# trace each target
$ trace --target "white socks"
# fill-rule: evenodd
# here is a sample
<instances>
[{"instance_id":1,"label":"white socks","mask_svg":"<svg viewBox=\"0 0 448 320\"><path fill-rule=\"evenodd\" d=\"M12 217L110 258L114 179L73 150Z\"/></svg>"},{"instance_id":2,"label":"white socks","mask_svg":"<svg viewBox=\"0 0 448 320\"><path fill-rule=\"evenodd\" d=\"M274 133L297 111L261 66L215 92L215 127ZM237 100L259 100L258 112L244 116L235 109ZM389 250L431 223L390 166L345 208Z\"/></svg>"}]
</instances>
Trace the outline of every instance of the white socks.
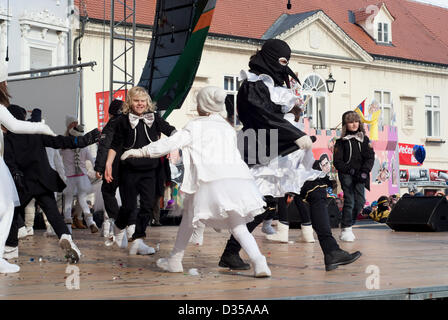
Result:
<instances>
[{"instance_id":1,"label":"white socks","mask_svg":"<svg viewBox=\"0 0 448 320\"><path fill-rule=\"evenodd\" d=\"M156 263L158 267L166 271L171 272L183 272L182 260L184 254L184 250L178 250L174 248L169 257L167 258L162 258L158 259Z\"/></svg>"},{"instance_id":2,"label":"white socks","mask_svg":"<svg viewBox=\"0 0 448 320\"><path fill-rule=\"evenodd\" d=\"M126 228L124 229L120 229L114 224L114 240L116 244L117 244L119 248L127 248L128 244L128 242L126 232Z\"/></svg>"},{"instance_id":3,"label":"white socks","mask_svg":"<svg viewBox=\"0 0 448 320\"><path fill-rule=\"evenodd\" d=\"M277 232L274 234L270 235L266 235L266 239L273 241L284 243L288 243L289 237L289 225L283 223L279 221L277 227Z\"/></svg>"},{"instance_id":4,"label":"white socks","mask_svg":"<svg viewBox=\"0 0 448 320\"><path fill-rule=\"evenodd\" d=\"M353 235L352 227L347 227L349 228L342 228L341 234L340 236L340 240L346 242L352 242L356 239L354 233Z\"/></svg>"},{"instance_id":5,"label":"white socks","mask_svg":"<svg viewBox=\"0 0 448 320\"><path fill-rule=\"evenodd\" d=\"M315 242L313 230L312 225L301 225L302 242L310 243L314 243Z\"/></svg>"}]
</instances>

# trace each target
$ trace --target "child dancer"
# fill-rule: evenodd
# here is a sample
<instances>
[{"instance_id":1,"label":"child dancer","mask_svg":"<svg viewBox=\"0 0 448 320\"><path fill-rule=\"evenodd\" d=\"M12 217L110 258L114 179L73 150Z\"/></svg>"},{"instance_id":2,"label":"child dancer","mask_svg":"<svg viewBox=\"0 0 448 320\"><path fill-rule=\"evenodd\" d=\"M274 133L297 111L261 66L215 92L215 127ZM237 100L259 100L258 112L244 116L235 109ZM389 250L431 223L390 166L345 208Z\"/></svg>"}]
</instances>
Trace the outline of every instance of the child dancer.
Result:
<instances>
[{"instance_id":1,"label":"child dancer","mask_svg":"<svg viewBox=\"0 0 448 320\"><path fill-rule=\"evenodd\" d=\"M63 160L67 181L67 186L63 191L65 199L64 202L64 219L68 229L71 231L72 219L72 209L73 197L77 195L78 202L81 208L87 224L93 234L99 231L93 219L93 216L87 203L87 195L92 192L92 185L87 175L86 160L89 160L93 166L95 162L87 147L84 148L70 149L64 149L60 151ZM74 137L80 137L84 135L84 125L78 125L68 131L68 135ZM82 215L75 218L78 222L74 225L78 228L83 225L82 222Z\"/></svg>"},{"instance_id":2,"label":"child dancer","mask_svg":"<svg viewBox=\"0 0 448 320\"><path fill-rule=\"evenodd\" d=\"M143 239L146 235L145 231L149 223L156 199L157 169L160 163L159 159L148 159L127 159L120 162L119 185L122 206L114 223L114 229L115 241L120 248L127 248L128 242L126 234L126 228L130 223L130 217L137 208L137 196L140 195L140 208L137 214L137 219L131 241L133 242L129 251L130 255L140 254L147 255L156 253L153 248L143 243ZM113 164L116 154L129 149L140 148L159 139L161 133L169 136L176 130L155 111L155 107L145 89L140 87L133 87L129 91L122 109L123 115L118 118L115 132L106 162L105 178L108 184L113 181Z\"/></svg>"},{"instance_id":3,"label":"child dancer","mask_svg":"<svg viewBox=\"0 0 448 320\"><path fill-rule=\"evenodd\" d=\"M365 204L365 193L364 188L370 189L370 172L373 166L375 158L375 153L368 137L366 136L364 128L360 121L360 116L354 111L346 111L342 117L342 128L341 137L336 142L334 148L334 166L338 171L338 175L344 195L344 201L341 226L342 229L340 239L346 242L352 242L356 239L352 230L352 226L358 214Z\"/></svg>"},{"instance_id":4,"label":"child dancer","mask_svg":"<svg viewBox=\"0 0 448 320\"><path fill-rule=\"evenodd\" d=\"M182 259L194 228L201 222L208 226L219 229L228 228L244 249L253 263L256 277L269 277L271 272L266 262L266 258L262 255L254 238L247 230L246 223L263 212L265 203L255 184L252 176L246 164L242 161L241 156L237 148L236 132L220 114L225 110L225 102L226 93L218 87L205 87L200 90L197 97L198 104L197 109L200 117L191 121L180 131L168 138L136 150L129 150L123 154L122 159L126 159L131 156L140 157L159 157L179 148L182 148L185 170L184 177L181 189L186 195L184 202L184 212L174 247L168 258L159 259L156 265L165 270L171 272L183 272Z\"/></svg>"},{"instance_id":5,"label":"child dancer","mask_svg":"<svg viewBox=\"0 0 448 320\"><path fill-rule=\"evenodd\" d=\"M5 243L9 233L14 213L14 207L20 205L17 191L12 177L3 159L3 127L0 131L0 220L0 273L11 273L18 272L21 268L17 265L8 263L3 257ZM7 109L10 97L7 88L6 80L8 75L6 66L0 62L0 125L15 133L39 134L54 135L51 129L46 125L42 123L34 123L16 120Z\"/></svg>"}]
</instances>

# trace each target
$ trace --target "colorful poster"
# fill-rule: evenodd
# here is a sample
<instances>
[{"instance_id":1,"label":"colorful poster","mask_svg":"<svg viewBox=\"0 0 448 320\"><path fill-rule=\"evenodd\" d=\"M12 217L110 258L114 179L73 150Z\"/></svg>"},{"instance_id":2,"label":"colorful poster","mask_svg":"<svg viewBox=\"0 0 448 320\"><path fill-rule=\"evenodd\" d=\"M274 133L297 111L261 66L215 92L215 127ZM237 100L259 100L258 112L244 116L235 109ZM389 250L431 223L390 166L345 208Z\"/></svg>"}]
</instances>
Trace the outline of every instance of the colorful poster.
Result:
<instances>
[{"instance_id":1,"label":"colorful poster","mask_svg":"<svg viewBox=\"0 0 448 320\"><path fill-rule=\"evenodd\" d=\"M104 91L106 92L100 92L96 93L97 118L98 128L101 132L107 123L109 119L109 113L108 111L110 102L109 101L109 91ZM119 90L114 93L114 98L117 99L124 101L126 94L126 90Z\"/></svg>"},{"instance_id":2,"label":"colorful poster","mask_svg":"<svg viewBox=\"0 0 448 320\"><path fill-rule=\"evenodd\" d=\"M418 163L414 156L413 157L412 152L414 145L415 144L410 144L398 143L399 147L399 163L400 165L419 166L422 164Z\"/></svg>"}]
</instances>

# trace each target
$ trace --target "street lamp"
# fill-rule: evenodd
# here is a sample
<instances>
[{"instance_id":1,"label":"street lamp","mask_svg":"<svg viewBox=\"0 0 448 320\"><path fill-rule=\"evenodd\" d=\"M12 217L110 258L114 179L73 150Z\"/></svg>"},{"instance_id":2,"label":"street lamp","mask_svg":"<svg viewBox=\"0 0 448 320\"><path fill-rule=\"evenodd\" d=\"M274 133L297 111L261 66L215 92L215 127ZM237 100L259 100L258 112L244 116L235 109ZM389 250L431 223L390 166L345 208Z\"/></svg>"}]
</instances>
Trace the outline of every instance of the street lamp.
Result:
<instances>
[{"instance_id":1,"label":"street lamp","mask_svg":"<svg viewBox=\"0 0 448 320\"><path fill-rule=\"evenodd\" d=\"M332 75L330 72L329 77L326 81L326 84L328 92L331 93L334 91L334 88L336 80L332 78L334 77Z\"/></svg>"}]
</instances>

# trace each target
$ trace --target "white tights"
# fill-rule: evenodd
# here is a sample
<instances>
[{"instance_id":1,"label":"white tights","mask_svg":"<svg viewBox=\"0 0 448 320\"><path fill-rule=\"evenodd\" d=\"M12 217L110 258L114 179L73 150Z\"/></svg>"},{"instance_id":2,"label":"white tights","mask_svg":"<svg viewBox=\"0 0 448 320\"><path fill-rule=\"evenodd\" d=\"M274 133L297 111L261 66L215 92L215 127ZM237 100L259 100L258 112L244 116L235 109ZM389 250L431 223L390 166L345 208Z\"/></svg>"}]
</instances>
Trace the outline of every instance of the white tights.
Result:
<instances>
[{"instance_id":1,"label":"white tights","mask_svg":"<svg viewBox=\"0 0 448 320\"><path fill-rule=\"evenodd\" d=\"M5 247L5 244L8 237L12 222L14 214L14 204L15 203L11 202L3 206L2 204L0 207L0 260L3 256L4 251Z\"/></svg>"},{"instance_id":2,"label":"white tights","mask_svg":"<svg viewBox=\"0 0 448 320\"><path fill-rule=\"evenodd\" d=\"M72 206L74 195L74 194L68 191L64 193L64 209L65 207L64 214L64 219L66 223L71 222L72 218L71 217ZM87 203L87 193L81 192L77 194L77 195L78 202L81 207L83 215L90 215L90 209ZM77 217L80 221L82 219L82 215Z\"/></svg>"},{"instance_id":3,"label":"white tights","mask_svg":"<svg viewBox=\"0 0 448 320\"><path fill-rule=\"evenodd\" d=\"M259 259L262 255L256 242L252 234L247 229L245 220L238 214L234 212L228 212L229 217L228 221L230 231L237 241L238 241L249 257L252 262ZM192 224L193 218L193 214L189 212L190 213L184 213L178 231L174 247L171 253L171 257L182 260L184 252L187 246L194 229Z\"/></svg>"}]
</instances>

